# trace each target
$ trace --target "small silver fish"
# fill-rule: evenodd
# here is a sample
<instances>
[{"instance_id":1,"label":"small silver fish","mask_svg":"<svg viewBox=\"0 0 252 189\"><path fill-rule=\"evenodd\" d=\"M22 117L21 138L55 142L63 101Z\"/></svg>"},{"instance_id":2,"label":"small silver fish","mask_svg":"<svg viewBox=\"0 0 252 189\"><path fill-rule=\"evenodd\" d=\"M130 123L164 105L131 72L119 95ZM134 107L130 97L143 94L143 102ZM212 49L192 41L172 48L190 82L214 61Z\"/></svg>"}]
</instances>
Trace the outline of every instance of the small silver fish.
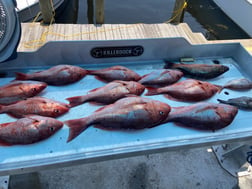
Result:
<instances>
[{"instance_id":1,"label":"small silver fish","mask_svg":"<svg viewBox=\"0 0 252 189\"><path fill-rule=\"evenodd\" d=\"M252 110L252 99L251 97L243 96L242 97L234 98L233 98L226 100L216 99L221 103L227 104L235 106L241 109L248 109Z\"/></svg>"},{"instance_id":2,"label":"small silver fish","mask_svg":"<svg viewBox=\"0 0 252 189\"><path fill-rule=\"evenodd\" d=\"M243 78L239 78L241 79L234 79L227 82L223 87L224 88L226 88L236 90L245 90L252 89L252 81L248 80L250 79Z\"/></svg>"}]
</instances>

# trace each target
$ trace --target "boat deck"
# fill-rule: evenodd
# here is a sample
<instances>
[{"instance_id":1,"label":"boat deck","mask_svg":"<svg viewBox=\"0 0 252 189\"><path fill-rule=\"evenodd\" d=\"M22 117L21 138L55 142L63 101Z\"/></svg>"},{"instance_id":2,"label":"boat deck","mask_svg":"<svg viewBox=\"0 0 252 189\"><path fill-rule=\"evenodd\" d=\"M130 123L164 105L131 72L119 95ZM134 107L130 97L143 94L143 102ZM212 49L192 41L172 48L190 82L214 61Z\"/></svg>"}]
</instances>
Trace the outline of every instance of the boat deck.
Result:
<instances>
[{"instance_id":1,"label":"boat deck","mask_svg":"<svg viewBox=\"0 0 252 189\"><path fill-rule=\"evenodd\" d=\"M18 51L21 52L35 51L47 42L52 41L79 40L116 40L152 38L167 38L182 37L188 40L192 44L232 43L234 42L241 43L247 50L252 55L252 39L232 40L227 40L209 41L204 37L202 33L194 33L186 23L182 23L177 25L167 24L162 23L160 24L113 24L96 25L86 24L55 24L48 26L42 26L38 23L22 23L22 33L21 40L18 47Z\"/></svg>"},{"instance_id":2,"label":"boat deck","mask_svg":"<svg viewBox=\"0 0 252 189\"><path fill-rule=\"evenodd\" d=\"M41 188L68 188L69 185L72 188L81 188L84 184L88 188L100 188L102 183L109 188L114 188L118 186L122 186L122 188L142 188L151 184L157 188L161 186L165 186L169 188L182 187L186 184L190 188L198 187L203 188L234 188L239 186L241 188L250 188L251 176L238 178L238 183L236 178L232 176L220 167L213 153L207 152L205 147L197 149L191 149L167 152L160 154L147 155L119 160L113 160L91 164L84 164L76 167L64 168L54 170L42 171L35 173L13 176L10 180L10 186L17 186L29 184L29 188L34 188L41 182ZM178 25L164 24L135 24L131 25L119 24L110 25L106 24L100 26L90 25L55 24L51 26L42 26L38 23L22 23L22 34L18 49L19 52L24 52L35 51L46 43L50 41L81 40L109 40L155 38L164 38L183 37L188 40L191 44L226 43L240 42L252 56L252 39L215 41L207 41L201 33L193 33L188 25L183 23ZM0 180L0 183L4 182L6 186L8 181L8 175ZM76 176L82 175L81 178L88 178L81 181ZM108 170L117 170L118 177L115 177L114 171ZM101 177L100 181L93 181ZM92 175L88 170L92 170ZM113 182L110 178L114 177Z\"/></svg>"}]
</instances>

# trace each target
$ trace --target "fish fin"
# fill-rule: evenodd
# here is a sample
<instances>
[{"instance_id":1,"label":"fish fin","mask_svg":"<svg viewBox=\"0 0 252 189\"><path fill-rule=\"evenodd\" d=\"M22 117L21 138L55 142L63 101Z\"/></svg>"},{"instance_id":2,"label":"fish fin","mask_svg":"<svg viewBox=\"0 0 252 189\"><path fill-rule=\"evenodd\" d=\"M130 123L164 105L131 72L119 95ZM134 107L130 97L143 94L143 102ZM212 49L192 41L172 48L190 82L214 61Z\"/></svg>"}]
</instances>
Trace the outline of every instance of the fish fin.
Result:
<instances>
[{"instance_id":1,"label":"fish fin","mask_svg":"<svg viewBox=\"0 0 252 189\"><path fill-rule=\"evenodd\" d=\"M7 114L7 115L13 118L17 119L18 118L22 118L26 116L24 115L19 114L7 113Z\"/></svg>"},{"instance_id":2,"label":"fish fin","mask_svg":"<svg viewBox=\"0 0 252 189\"><path fill-rule=\"evenodd\" d=\"M84 98L81 96L74 96L76 97L72 97L66 98L67 102L68 100L69 102L70 107L74 107L82 104L86 101L82 99Z\"/></svg>"},{"instance_id":3,"label":"fish fin","mask_svg":"<svg viewBox=\"0 0 252 189\"><path fill-rule=\"evenodd\" d=\"M96 79L104 83L108 83L108 81L105 81L107 80L100 78L102 77L96 76L94 76Z\"/></svg>"},{"instance_id":4,"label":"fish fin","mask_svg":"<svg viewBox=\"0 0 252 189\"><path fill-rule=\"evenodd\" d=\"M164 97L170 100L175 101L184 101L179 99L178 99L171 96L167 94L165 94Z\"/></svg>"},{"instance_id":5,"label":"fish fin","mask_svg":"<svg viewBox=\"0 0 252 189\"><path fill-rule=\"evenodd\" d=\"M92 71L90 70L86 70L86 75L91 75Z\"/></svg>"},{"instance_id":6,"label":"fish fin","mask_svg":"<svg viewBox=\"0 0 252 189\"><path fill-rule=\"evenodd\" d=\"M4 105L0 105L0 114L3 113L5 113L4 108L5 106Z\"/></svg>"},{"instance_id":7,"label":"fish fin","mask_svg":"<svg viewBox=\"0 0 252 189\"><path fill-rule=\"evenodd\" d=\"M100 89L100 87L93 89L88 92L88 93L98 91L96 90Z\"/></svg>"},{"instance_id":8,"label":"fish fin","mask_svg":"<svg viewBox=\"0 0 252 189\"><path fill-rule=\"evenodd\" d=\"M145 95L146 96L156 95L160 93L157 92L157 88L151 87L146 87L148 91L147 92Z\"/></svg>"},{"instance_id":9,"label":"fish fin","mask_svg":"<svg viewBox=\"0 0 252 189\"><path fill-rule=\"evenodd\" d=\"M4 141L0 140L0 146L11 146L13 145Z\"/></svg>"},{"instance_id":10,"label":"fish fin","mask_svg":"<svg viewBox=\"0 0 252 189\"><path fill-rule=\"evenodd\" d=\"M95 112L98 112L108 108L111 108L111 105L113 108L114 104L114 103L110 104L109 104L105 106L103 106L97 109Z\"/></svg>"},{"instance_id":11,"label":"fish fin","mask_svg":"<svg viewBox=\"0 0 252 189\"><path fill-rule=\"evenodd\" d=\"M226 104L226 101L225 100L217 99L218 102Z\"/></svg>"},{"instance_id":12,"label":"fish fin","mask_svg":"<svg viewBox=\"0 0 252 189\"><path fill-rule=\"evenodd\" d=\"M97 102L93 101L89 101L91 102L87 102L91 105L98 106L102 106L107 104L105 103Z\"/></svg>"},{"instance_id":13,"label":"fish fin","mask_svg":"<svg viewBox=\"0 0 252 189\"><path fill-rule=\"evenodd\" d=\"M140 97L138 95L132 94L126 94L125 97ZM124 97L123 96L123 98L124 98Z\"/></svg>"},{"instance_id":14,"label":"fish fin","mask_svg":"<svg viewBox=\"0 0 252 189\"><path fill-rule=\"evenodd\" d=\"M69 128L69 135L67 141L68 142L69 142L75 138L81 133L89 127L89 125L86 119L84 118L80 118L82 119L76 119L64 121L64 122Z\"/></svg>"},{"instance_id":15,"label":"fish fin","mask_svg":"<svg viewBox=\"0 0 252 189\"><path fill-rule=\"evenodd\" d=\"M93 75L94 72L98 70L86 70L87 72L87 74L92 75Z\"/></svg>"},{"instance_id":16,"label":"fish fin","mask_svg":"<svg viewBox=\"0 0 252 189\"><path fill-rule=\"evenodd\" d=\"M111 131L116 130L110 127L105 127L100 124L96 124L95 126L94 124L94 127L100 129L108 131Z\"/></svg>"},{"instance_id":17,"label":"fish fin","mask_svg":"<svg viewBox=\"0 0 252 189\"><path fill-rule=\"evenodd\" d=\"M142 79L143 79L149 75L150 74L146 74L142 76L141 76L139 80L137 81L142 84L143 83Z\"/></svg>"},{"instance_id":18,"label":"fish fin","mask_svg":"<svg viewBox=\"0 0 252 189\"><path fill-rule=\"evenodd\" d=\"M219 85L215 85L218 89L218 91L216 92L220 93L221 93L221 92L224 88L224 87Z\"/></svg>"},{"instance_id":19,"label":"fish fin","mask_svg":"<svg viewBox=\"0 0 252 189\"><path fill-rule=\"evenodd\" d=\"M102 110L107 108L107 107L111 105L106 105L108 106L104 106L99 108L94 112L97 112L102 111Z\"/></svg>"},{"instance_id":20,"label":"fish fin","mask_svg":"<svg viewBox=\"0 0 252 189\"><path fill-rule=\"evenodd\" d=\"M16 80L27 80L28 78L27 74L22 73L18 72L14 73L16 74Z\"/></svg>"}]
</instances>

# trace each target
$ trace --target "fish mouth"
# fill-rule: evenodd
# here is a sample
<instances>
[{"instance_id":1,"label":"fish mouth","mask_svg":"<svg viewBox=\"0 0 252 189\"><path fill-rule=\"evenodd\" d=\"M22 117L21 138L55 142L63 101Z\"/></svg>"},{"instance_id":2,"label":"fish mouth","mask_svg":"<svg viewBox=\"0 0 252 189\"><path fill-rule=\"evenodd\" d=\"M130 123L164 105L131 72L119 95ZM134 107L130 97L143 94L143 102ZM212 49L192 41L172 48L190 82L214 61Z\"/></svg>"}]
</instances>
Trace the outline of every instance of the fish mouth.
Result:
<instances>
[{"instance_id":1,"label":"fish mouth","mask_svg":"<svg viewBox=\"0 0 252 189\"><path fill-rule=\"evenodd\" d=\"M226 71L230 70L229 69L229 67L227 66L223 66L223 70Z\"/></svg>"},{"instance_id":2,"label":"fish mouth","mask_svg":"<svg viewBox=\"0 0 252 189\"><path fill-rule=\"evenodd\" d=\"M42 85L38 87L39 91L40 91L44 90L47 86L47 84L43 84L45 85Z\"/></svg>"}]
</instances>

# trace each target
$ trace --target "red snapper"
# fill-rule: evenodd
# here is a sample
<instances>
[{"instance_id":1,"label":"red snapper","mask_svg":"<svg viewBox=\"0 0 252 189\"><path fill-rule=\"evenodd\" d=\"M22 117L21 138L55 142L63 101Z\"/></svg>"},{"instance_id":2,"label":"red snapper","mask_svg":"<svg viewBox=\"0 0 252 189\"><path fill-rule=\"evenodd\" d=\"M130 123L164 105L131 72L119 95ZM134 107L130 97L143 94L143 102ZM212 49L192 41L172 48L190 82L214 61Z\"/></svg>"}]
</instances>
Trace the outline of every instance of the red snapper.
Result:
<instances>
[{"instance_id":1,"label":"red snapper","mask_svg":"<svg viewBox=\"0 0 252 189\"><path fill-rule=\"evenodd\" d=\"M71 141L87 128L92 125L94 125L99 128L104 129L114 130L127 129L139 129L150 128L158 125L162 123L167 117L170 111L170 107L168 104L160 102L161 101L152 100L140 97L128 97L119 100L112 104L103 107L99 109L95 112L89 116L82 118L65 121L65 123L69 126L70 130L69 136L67 142Z\"/></svg>"}]
</instances>

